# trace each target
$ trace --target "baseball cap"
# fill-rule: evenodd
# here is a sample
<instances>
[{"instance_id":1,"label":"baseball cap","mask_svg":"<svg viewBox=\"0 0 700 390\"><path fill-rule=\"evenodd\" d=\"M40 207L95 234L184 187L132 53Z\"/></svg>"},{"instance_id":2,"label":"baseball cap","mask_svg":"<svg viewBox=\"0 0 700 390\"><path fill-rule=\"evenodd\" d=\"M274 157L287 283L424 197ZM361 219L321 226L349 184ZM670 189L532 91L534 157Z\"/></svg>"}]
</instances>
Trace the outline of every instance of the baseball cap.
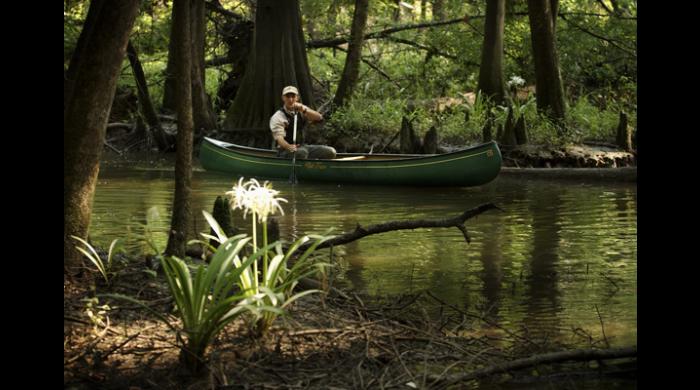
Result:
<instances>
[{"instance_id":1,"label":"baseball cap","mask_svg":"<svg viewBox=\"0 0 700 390\"><path fill-rule=\"evenodd\" d=\"M287 86L283 89L282 94L283 95L285 95L289 93L294 93L295 95L299 95L298 89L296 87L292 86Z\"/></svg>"}]
</instances>

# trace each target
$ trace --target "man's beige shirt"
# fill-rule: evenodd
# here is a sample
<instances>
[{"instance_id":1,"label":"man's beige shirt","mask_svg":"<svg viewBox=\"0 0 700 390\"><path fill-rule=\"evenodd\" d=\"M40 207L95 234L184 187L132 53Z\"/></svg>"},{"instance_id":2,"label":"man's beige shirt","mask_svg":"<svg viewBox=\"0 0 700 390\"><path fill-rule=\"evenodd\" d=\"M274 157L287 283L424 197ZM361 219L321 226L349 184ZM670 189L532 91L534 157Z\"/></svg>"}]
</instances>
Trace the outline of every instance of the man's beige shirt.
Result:
<instances>
[{"instance_id":1,"label":"man's beige shirt","mask_svg":"<svg viewBox=\"0 0 700 390\"><path fill-rule=\"evenodd\" d=\"M286 116L279 110L271 117L269 124L274 140L279 136L284 138L286 135L286 129L289 124ZM286 112L293 115L293 112L285 110L287 108L283 108Z\"/></svg>"}]
</instances>

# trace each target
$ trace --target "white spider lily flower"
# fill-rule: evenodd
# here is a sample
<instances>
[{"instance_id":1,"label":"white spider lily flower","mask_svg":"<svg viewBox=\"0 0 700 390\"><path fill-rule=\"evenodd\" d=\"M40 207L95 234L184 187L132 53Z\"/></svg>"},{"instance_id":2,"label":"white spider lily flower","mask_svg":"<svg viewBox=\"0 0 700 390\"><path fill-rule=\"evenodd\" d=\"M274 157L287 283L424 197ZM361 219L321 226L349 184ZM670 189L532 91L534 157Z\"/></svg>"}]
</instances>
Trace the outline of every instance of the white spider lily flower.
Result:
<instances>
[{"instance_id":1,"label":"white spider lily flower","mask_svg":"<svg viewBox=\"0 0 700 390\"><path fill-rule=\"evenodd\" d=\"M226 192L225 195L229 196L232 200L231 207L233 210L238 209L244 209L244 202L246 202L246 197L247 191L246 187L248 183L243 183L243 179L242 176L239 180L238 184L233 186L231 191Z\"/></svg>"},{"instance_id":2,"label":"white spider lily flower","mask_svg":"<svg viewBox=\"0 0 700 390\"><path fill-rule=\"evenodd\" d=\"M266 222L269 215L274 215L278 209L280 214L285 215L280 203L288 200L277 196L280 192L272 189L271 184L266 181L262 185L255 179L251 179L243 184L243 178L241 178L236 186L230 191L225 193L233 198L232 209L242 209L244 218L249 213L254 213L260 222Z\"/></svg>"},{"instance_id":3,"label":"white spider lily flower","mask_svg":"<svg viewBox=\"0 0 700 390\"><path fill-rule=\"evenodd\" d=\"M515 75L511 77L511 78L507 83L508 87L516 86L521 86L525 84L525 80L522 78L516 75Z\"/></svg>"}]
</instances>

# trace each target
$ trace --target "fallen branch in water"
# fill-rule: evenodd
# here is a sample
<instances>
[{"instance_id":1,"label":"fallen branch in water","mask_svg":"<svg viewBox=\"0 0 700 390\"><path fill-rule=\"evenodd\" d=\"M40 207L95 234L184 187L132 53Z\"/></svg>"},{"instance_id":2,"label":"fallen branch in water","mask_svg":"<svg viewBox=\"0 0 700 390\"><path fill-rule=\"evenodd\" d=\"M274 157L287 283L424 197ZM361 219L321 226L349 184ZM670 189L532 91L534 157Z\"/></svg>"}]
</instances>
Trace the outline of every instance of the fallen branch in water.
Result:
<instances>
[{"instance_id":1,"label":"fallen branch in water","mask_svg":"<svg viewBox=\"0 0 700 390\"><path fill-rule=\"evenodd\" d=\"M317 247L319 249L348 243L362 238L371 235L383 233L391 231L422 228L443 227L457 227L463 234L467 243L471 243L465 225L465 221L486 211L493 209L497 209L502 210L492 203L487 203L466 211L460 215L452 218L427 220L416 220L394 221L369 226L364 228L358 224L354 231L337 236L325 242ZM308 242L300 247L301 252L310 246L312 242Z\"/></svg>"},{"instance_id":2,"label":"fallen branch in water","mask_svg":"<svg viewBox=\"0 0 700 390\"><path fill-rule=\"evenodd\" d=\"M566 361L583 361L627 358L636 357L637 353L637 346L632 347L607 349L582 349L542 354L520 359L483 368L467 373L448 376L429 375L428 378L434 381L433 384L440 383L447 385L477 379L496 374L530 367L542 364L548 364Z\"/></svg>"},{"instance_id":3,"label":"fallen branch in water","mask_svg":"<svg viewBox=\"0 0 700 390\"><path fill-rule=\"evenodd\" d=\"M493 209L504 211L492 203L487 203L466 211L460 215L452 218L428 220L416 220L394 221L373 225L364 228L358 224L354 231L336 236L318 246L317 249L326 248L333 246L346 244L370 235L378 234L392 231L422 228L443 227L457 227L463 234L467 243L471 243L465 225L465 221L486 211ZM191 257L202 258L202 249L198 247L191 247L186 249L186 255ZM309 241L299 247L298 253L303 253L313 242Z\"/></svg>"}]
</instances>

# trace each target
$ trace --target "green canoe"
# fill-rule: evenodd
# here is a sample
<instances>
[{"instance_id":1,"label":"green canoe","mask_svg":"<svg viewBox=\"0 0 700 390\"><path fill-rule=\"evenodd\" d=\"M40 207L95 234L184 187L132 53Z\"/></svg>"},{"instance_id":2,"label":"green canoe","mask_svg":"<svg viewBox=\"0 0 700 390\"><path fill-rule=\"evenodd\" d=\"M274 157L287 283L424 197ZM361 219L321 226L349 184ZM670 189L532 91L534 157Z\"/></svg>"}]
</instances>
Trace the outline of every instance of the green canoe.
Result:
<instances>
[{"instance_id":1,"label":"green canoe","mask_svg":"<svg viewBox=\"0 0 700 390\"><path fill-rule=\"evenodd\" d=\"M296 176L298 181L392 185L433 186L477 186L490 182L499 174L502 158L496 142L490 142L451 153L431 155L381 154L338 154L337 158L332 160L307 160L297 159L295 164ZM238 176L277 179L289 179L292 167L292 160L276 157L276 151L241 146L205 137L201 145L199 157L201 164L206 170L232 173Z\"/></svg>"}]
</instances>

